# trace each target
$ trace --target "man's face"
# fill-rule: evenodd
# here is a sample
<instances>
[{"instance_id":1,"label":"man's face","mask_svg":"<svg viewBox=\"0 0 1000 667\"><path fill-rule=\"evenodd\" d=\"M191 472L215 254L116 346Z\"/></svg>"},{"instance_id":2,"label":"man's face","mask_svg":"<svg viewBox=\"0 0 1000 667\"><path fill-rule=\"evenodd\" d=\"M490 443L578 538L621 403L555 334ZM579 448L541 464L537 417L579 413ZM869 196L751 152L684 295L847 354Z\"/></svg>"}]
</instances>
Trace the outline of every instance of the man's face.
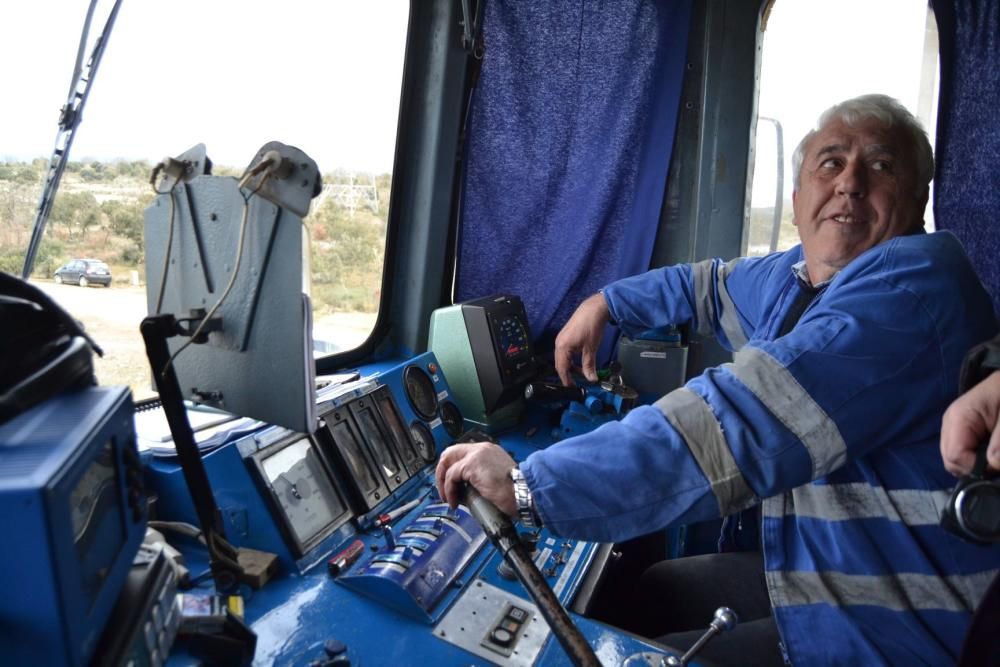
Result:
<instances>
[{"instance_id":1,"label":"man's face","mask_svg":"<svg viewBox=\"0 0 1000 667\"><path fill-rule=\"evenodd\" d=\"M881 242L920 228L927 197L926 187L918 197L917 172L913 147L908 145L901 132L872 119L850 126L835 118L814 135L805 148L798 189L793 195L794 223L798 228L811 281L815 284L826 280L860 254Z\"/></svg>"}]
</instances>

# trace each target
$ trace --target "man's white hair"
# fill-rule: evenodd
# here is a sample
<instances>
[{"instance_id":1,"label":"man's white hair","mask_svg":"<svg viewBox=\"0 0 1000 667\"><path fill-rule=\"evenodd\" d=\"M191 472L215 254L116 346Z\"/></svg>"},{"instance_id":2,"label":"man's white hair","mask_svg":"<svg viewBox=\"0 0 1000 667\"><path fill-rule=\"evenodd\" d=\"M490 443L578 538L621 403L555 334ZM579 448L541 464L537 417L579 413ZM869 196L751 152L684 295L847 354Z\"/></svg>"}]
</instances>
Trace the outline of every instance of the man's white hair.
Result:
<instances>
[{"instance_id":1,"label":"man's white hair","mask_svg":"<svg viewBox=\"0 0 1000 667\"><path fill-rule=\"evenodd\" d=\"M793 189L798 192L800 180L800 173L804 157L805 149L809 142L822 128L835 119L839 119L847 125L852 126L869 119L874 119L888 127L899 127L909 139L914 151L915 166L918 182L917 196L922 195L934 176L934 163L933 152L926 133L921 123L905 107L892 97L880 94L869 94L847 100L831 107L820 115L816 127L805 135L796 148L792 157Z\"/></svg>"}]
</instances>

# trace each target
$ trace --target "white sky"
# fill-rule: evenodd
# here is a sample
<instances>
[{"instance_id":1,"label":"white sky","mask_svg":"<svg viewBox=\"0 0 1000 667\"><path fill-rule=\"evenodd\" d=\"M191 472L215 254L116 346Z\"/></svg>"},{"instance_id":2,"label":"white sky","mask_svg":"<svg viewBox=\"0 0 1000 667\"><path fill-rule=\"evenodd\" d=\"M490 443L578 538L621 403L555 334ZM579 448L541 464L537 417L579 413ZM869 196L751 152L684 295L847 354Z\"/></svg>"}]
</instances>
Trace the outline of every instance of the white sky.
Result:
<instances>
[{"instance_id":1,"label":"white sky","mask_svg":"<svg viewBox=\"0 0 1000 667\"><path fill-rule=\"evenodd\" d=\"M203 141L215 163L242 168L265 141L277 140L298 146L315 159L323 172L339 168L390 172L393 157L408 3L404 0L175 0L169 3L146 0L124 0L72 149L71 159L145 159L153 162ZM834 102L868 92L885 92L916 111L927 4L921 0L777 0L765 35L759 104L760 114L779 119L784 127L786 159L820 112ZM0 159L47 157L53 149L59 109L65 101L88 0L6 0L0 9L0 67L3 101L0 107ZM767 149L772 131L761 123L758 164L770 159L769 168L757 168L754 205L766 205L774 193L773 156ZM92 41L112 5L111 0L101 0L92 26ZM786 190L790 189L790 168L786 166Z\"/></svg>"},{"instance_id":2,"label":"white sky","mask_svg":"<svg viewBox=\"0 0 1000 667\"><path fill-rule=\"evenodd\" d=\"M784 137L786 197L791 193L791 153L822 112L837 102L868 93L883 93L896 98L917 116L928 2L916 0L776 0L764 35L758 110L760 115L776 119L782 124ZM773 125L760 123L758 129L758 149L753 198L755 207L773 205L775 186L774 176ZM933 146L935 126L925 123Z\"/></svg>"},{"instance_id":3,"label":"white sky","mask_svg":"<svg viewBox=\"0 0 1000 667\"><path fill-rule=\"evenodd\" d=\"M392 167L408 7L406 0L352 2L309 0L123 0L70 154L72 160L125 158L158 161L203 141L216 164L244 167L263 143L276 140L299 147L316 160L324 173L337 168L390 172ZM0 7L0 159L26 159L49 156L54 148L59 111L65 102L89 0L5 0ZM114 2L101 0L91 26L91 44L101 29Z\"/></svg>"}]
</instances>

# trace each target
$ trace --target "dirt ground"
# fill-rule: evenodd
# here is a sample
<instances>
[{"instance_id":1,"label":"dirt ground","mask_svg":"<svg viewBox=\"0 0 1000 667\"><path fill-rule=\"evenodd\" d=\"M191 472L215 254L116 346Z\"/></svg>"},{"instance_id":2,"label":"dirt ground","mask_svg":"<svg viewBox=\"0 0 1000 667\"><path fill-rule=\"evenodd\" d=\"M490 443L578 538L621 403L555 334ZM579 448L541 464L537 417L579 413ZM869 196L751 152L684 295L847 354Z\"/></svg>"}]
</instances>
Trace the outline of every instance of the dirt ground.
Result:
<instances>
[{"instance_id":1,"label":"dirt ground","mask_svg":"<svg viewBox=\"0 0 1000 667\"><path fill-rule=\"evenodd\" d=\"M136 400L153 396L147 358L139 327L147 312L145 288L116 283L110 288L59 285L49 280L31 280L33 284L42 290L80 321L87 332L104 351L104 357L95 357L95 368L99 383L103 385L116 385L125 384L131 387ZM376 313L336 313L316 319L314 329L315 339L329 342L341 349L349 349L361 343L374 326Z\"/></svg>"}]
</instances>

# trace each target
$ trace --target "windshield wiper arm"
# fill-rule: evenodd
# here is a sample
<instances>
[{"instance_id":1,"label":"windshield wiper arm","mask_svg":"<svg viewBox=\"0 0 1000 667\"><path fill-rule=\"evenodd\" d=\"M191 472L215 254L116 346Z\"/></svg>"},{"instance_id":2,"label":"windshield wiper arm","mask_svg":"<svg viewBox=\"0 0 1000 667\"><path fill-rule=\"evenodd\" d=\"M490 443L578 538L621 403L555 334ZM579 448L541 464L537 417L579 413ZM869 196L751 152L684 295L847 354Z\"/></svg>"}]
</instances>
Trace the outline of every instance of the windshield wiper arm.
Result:
<instances>
[{"instance_id":1,"label":"windshield wiper arm","mask_svg":"<svg viewBox=\"0 0 1000 667\"><path fill-rule=\"evenodd\" d=\"M28 279L32 272L35 260L69 154L75 132L82 119L82 112L122 1L116 0L96 41L89 60L83 66L83 57L87 44L90 26L98 0L91 0L84 24L67 101L61 110L55 148L49 163L45 182L36 213L31 239L25 256L21 278Z\"/></svg>"}]
</instances>

